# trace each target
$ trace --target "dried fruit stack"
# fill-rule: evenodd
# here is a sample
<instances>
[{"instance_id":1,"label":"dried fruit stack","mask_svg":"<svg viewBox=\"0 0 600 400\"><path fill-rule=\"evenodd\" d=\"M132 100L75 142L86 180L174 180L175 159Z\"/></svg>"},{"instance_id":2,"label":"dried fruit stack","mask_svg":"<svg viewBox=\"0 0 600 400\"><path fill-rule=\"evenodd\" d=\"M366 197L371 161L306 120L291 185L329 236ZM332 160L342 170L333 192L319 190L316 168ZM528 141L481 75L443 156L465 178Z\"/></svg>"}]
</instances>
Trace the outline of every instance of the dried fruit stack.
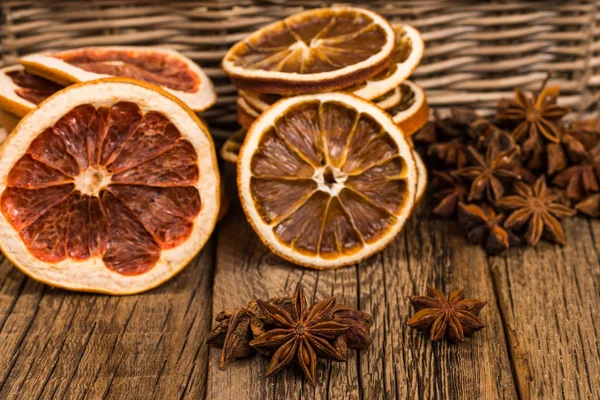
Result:
<instances>
[{"instance_id":1,"label":"dried fruit stack","mask_svg":"<svg viewBox=\"0 0 600 400\"><path fill-rule=\"evenodd\" d=\"M199 67L174 51L149 48L86 48L22 58L21 64L0 70L0 108L4 110L2 121L22 119L0 147L0 245L5 256L30 277L54 286L76 290L116 294L137 293L160 285L185 267L202 248L212 233L220 209L220 179L213 142L208 130L192 110L201 110L214 104L216 96L210 81Z\"/></svg>"},{"instance_id":2,"label":"dried fruit stack","mask_svg":"<svg viewBox=\"0 0 600 400\"><path fill-rule=\"evenodd\" d=\"M494 254L520 242L535 246L542 237L560 244L565 244L565 236L560 220L574 215L578 211L590 217L600 217L600 125L597 120L567 123L562 119L570 110L558 104L559 87L544 84L538 93L528 94L516 89L515 98L499 101L497 114L491 119L479 117L472 110L454 108L450 117L442 118L438 116L415 135L416 142L424 146L428 165L432 170L435 205L432 213L448 218L457 216L469 239L480 244Z\"/></svg>"},{"instance_id":3,"label":"dried fruit stack","mask_svg":"<svg viewBox=\"0 0 600 400\"><path fill-rule=\"evenodd\" d=\"M405 25L392 28L384 18L368 10L349 7L335 7L307 11L266 26L234 45L223 59L223 67L239 90L239 123L249 131L235 134L222 148L223 158L238 164L238 187L242 206L250 223L265 245L282 257L297 264L318 269L336 268L359 262L385 247L401 229L424 191L427 173L419 157L413 150L409 136L426 122L429 113L423 90L406 80L420 61L423 51L423 41L415 29Z\"/></svg>"},{"instance_id":4,"label":"dried fruit stack","mask_svg":"<svg viewBox=\"0 0 600 400\"><path fill-rule=\"evenodd\" d=\"M122 77L134 79L156 85L178 98L194 111L203 111L213 106L216 101L216 93L210 80L203 70L191 60L173 50L149 47L87 47L58 52L28 55L19 60L19 64L6 67L0 69L0 125L8 132L12 131L18 120L34 109L45 99L63 88L72 84L110 77Z\"/></svg>"}]
</instances>

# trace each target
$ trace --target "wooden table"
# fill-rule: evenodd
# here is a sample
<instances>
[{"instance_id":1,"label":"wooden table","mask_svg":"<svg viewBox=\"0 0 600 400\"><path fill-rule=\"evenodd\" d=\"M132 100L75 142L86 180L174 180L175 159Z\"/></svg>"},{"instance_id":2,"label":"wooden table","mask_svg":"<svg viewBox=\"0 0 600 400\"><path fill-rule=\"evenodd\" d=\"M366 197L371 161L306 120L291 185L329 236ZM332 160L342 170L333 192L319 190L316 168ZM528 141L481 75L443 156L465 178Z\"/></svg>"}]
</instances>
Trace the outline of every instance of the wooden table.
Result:
<instances>
[{"instance_id":1,"label":"wooden table","mask_svg":"<svg viewBox=\"0 0 600 400\"><path fill-rule=\"evenodd\" d=\"M293 266L270 253L251 230L236 201L202 253L182 273L161 287L141 295L122 297L73 293L49 287L28 279L5 259L0 265L0 398L67 398L158 399L187 398L236 399L327 398L335 399L420 398L511 399L600 398L600 222L577 218L566 223L567 247L542 243L535 248L516 248L501 256L489 257L479 248L467 243L452 222L430 218L425 201L395 241L385 251L358 265L334 271L314 271ZM288 369L276 376L263 379L269 361L261 356L231 362L226 370L218 369L220 350L203 344L215 314L258 297L265 298L291 293L297 281L302 281L311 300L335 295L339 301L371 313L374 319L372 347L362 351L349 351L347 362L318 361L317 388L312 388L297 369ZM487 327L463 344L431 343L426 336L409 328L406 323L412 312L407 296L424 292L428 284L446 291L464 287L467 295L490 301L480 315Z\"/></svg>"}]
</instances>

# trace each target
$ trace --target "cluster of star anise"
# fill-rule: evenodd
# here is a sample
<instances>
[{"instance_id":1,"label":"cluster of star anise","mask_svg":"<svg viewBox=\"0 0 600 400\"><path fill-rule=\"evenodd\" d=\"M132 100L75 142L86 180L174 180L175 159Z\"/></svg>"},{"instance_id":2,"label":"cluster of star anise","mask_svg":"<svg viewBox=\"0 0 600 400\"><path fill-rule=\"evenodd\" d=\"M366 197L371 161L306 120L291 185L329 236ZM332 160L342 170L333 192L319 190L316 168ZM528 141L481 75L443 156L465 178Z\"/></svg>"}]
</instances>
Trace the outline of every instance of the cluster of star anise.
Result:
<instances>
[{"instance_id":1,"label":"cluster of star anise","mask_svg":"<svg viewBox=\"0 0 600 400\"><path fill-rule=\"evenodd\" d=\"M265 376L276 373L288 366L295 360L311 384L315 386L317 356L341 361L346 360L347 348L365 348L371 344L370 329L373 323L370 314L356 310L350 307L337 305L335 296L308 306L302 286L299 282L293 297L274 298L267 302L259 299L252 301L245 307L239 307L232 311L223 311L214 319L219 323L208 335L205 343L222 348L220 367L224 368L229 359L251 356L256 353L271 357L271 361Z\"/></svg>"},{"instance_id":2,"label":"cluster of star anise","mask_svg":"<svg viewBox=\"0 0 600 400\"><path fill-rule=\"evenodd\" d=\"M432 177L433 196L436 202L432 212L444 218L457 217L470 240L481 245L490 253L497 253L524 241L530 245L536 245L542 237L561 244L565 243L564 231L560 220L574 215L578 211L590 217L600 217L600 121L590 120L567 123L562 119L571 109L557 104L558 86L543 87L538 93L527 94L516 89L514 99L500 100L495 118L482 118L470 109L455 108L448 117L442 118L437 115L435 121L429 123L415 135L415 141L423 147Z\"/></svg>"}]
</instances>

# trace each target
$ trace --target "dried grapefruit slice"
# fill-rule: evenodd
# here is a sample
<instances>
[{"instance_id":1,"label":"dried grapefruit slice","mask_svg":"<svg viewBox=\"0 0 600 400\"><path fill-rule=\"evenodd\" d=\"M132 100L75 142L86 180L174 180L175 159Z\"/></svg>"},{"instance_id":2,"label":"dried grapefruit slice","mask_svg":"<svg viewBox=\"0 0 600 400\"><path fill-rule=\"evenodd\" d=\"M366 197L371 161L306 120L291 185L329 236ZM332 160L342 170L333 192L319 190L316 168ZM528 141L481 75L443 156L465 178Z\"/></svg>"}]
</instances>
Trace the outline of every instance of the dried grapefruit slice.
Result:
<instances>
[{"instance_id":1,"label":"dried grapefruit slice","mask_svg":"<svg viewBox=\"0 0 600 400\"><path fill-rule=\"evenodd\" d=\"M360 97L370 100L377 98L385 93L398 86L408 78L419 64L423 56L424 48L424 43L419 31L409 25L404 24L393 26L395 36L395 46L392 56L392 62L386 69L350 90L354 94Z\"/></svg>"},{"instance_id":2,"label":"dried grapefruit slice","mask_svg":"<svg viewBox=\"0 0 600 400\"><path fill-rule=\"evenodd\" d=\"M191 60L176 51L162 48L146 47L120 47L89 47L44 54L34 54L23 57L19 62L32 72L58 83L65 85L114 76L136 79L160 86L165 90L176 96L194 111L203 111L215 104L216 96L212 82L201 68Z\"/></svg>"},{"instance_id":3,"label":"dried grapefruit slice","mask_svg":"<svg viewBox=\"0 0 600 400\"><path fill-rule=\"evenodd\" d=\"M223 60L222 66L237 87L263 93L275 93L285 95L320 92L341 89L358 83L376 74L388 65L394 45L394 31L386 20L374 12L358 8L346 7L335 7L310 10L299 13L262 28L236 44L228 51Z\"/></svg>"},{"instance_id":4,"label":"dried grapefruit slice","mask_svg":"<svg viewBox=\"0 0 600 400\"><path fill-rule=\"evenodd\" d=\"M0 69L0 108L5 110L14 115L21 117L31 111L42 101L62 88L62 86L41 77L28 73L20 64L6 67Z\"/></svg>"},{"instance_id":5,"label":"dried grapefruit slice","mask_svg":"<svg viewBox=\"0 0 600 400\"><path fill-rule=\"evenodd\" d=\"M151 85L125 78L114 78L73 85L48 98L22 120L0 149L0 246L5 255L20 269L33 278L52 285L68 289L116 294L137 293L159 285L181 270L203 246L212 232L219 212L220 181L212 139L207 130L194 113L175 97Z\"/></svg>"},{"instance_id":6,"label":"dried grapefruit slice","mask_svg":"<svg viewBox=\"0 0 600 400\"><path fill-rule=\"evenodd\" d=\"M429 117L429 107L427 103L425 92L421 87L410 81L405 81L400 86L401 95L402 99L397 105L386 110L391 114L394 121L404 132L407 135L412 135L422 127L427 121Z\"/></svg>"},{"instance_id":7,"label":"dried grapefruit slice","mask_svg":"<svg viewBox=\"0 0 600 400\"><path fill-rule=\"evenodd\" d=\"M411 149L402 132L385 112L366 100L344 93L324 93L294 97L279 101L259 117L248 132L238 158L238 184L241 203L248 219L262 241L278 255L297 264L318 269L335 268L357 262L384 248L401 229L414 204L417 175Z\"/></svg>"}]
</instances>

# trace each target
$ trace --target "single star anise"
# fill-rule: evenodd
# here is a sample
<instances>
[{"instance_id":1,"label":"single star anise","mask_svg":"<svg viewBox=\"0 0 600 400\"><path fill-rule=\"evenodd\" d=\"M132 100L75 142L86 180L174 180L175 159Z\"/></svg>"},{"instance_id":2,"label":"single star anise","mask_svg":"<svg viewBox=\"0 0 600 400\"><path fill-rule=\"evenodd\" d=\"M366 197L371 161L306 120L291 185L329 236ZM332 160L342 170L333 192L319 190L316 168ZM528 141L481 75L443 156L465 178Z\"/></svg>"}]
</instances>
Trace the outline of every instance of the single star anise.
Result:
<instances>
[{"instance_id":1,"label":"single star anise","mask_svg":"<svg viewBox=\"0 0 600 400\"><path fill-rule=\"evenodd\" d=\"M334 320L332 314L335 303L334 297L315 303L309 310L301 284L298 284L293 299L293 306L290 313L278 305L257 300L264 314L266 322L274 327L250 342L251 346L256 349L264 349L274 352L265 377L278 372L287 366L295 359L311 384L315 386L317 356L330 358L341 361L345 359L345 355L340 353L339 349L335 347L334 341L348 330L348 326Z\"/></svg>"},{"instance_id":2,"label":"single star anise","mask_svg":"<svg viewBox=\"0 0 600 400\"><path fill-rule=\"evenodd\" d=\"M519 239L511 232L506 230L502 224L504 217L502 214L496 214L496 211L490 206L486 204L480 205L459 203L458 220L459 224L466 233L468 239L473 243L483 246L486 251L491 254L496 254L508 249L511 245L515 245L519 243Z\"/></svg>"},{"instance_id":3,"label":"single star anise","mask_svg":"<svg viewBox=\"0 0 600 400\"><path fill-rule=\"evenodd\" d=\"M585 153L584 160L575 165L571 166L555 176L552 182L555 185L566 189L567 196L574 201L578 201L591 194L600 192L600 145L596 145L595 147Z\"/></svg>"},{"instance_id":4,"label":"single star anise","mask_svg":"<svg viewBox=\"0 0 600 400\"><path fill-rule=\"evenodd\" d=\"M600 218L600 193L596 193L598 194L593 194L588 196L575 205L575 209L580 212L590 217L595 218Z\"/></svg>"},{"instance_id":5,"label":"single star anise","mask_svg":"<svg viewBox=\"0 0 600 400\"><path fill-rule=\"evenodd\" d=\"M502 122L507 122L515 127L511 133L514 139L519 143L527 143L524 147L533 149L532 143L535 142L540 134L551 142L559 143L561 135L561 128L558 122L571 110L567 107L556 105L556 100L561 88L557 86L549 86L542 89L537 97L533 95L528 97L520 89L515 90L515 100L500 103L497 119Z\"/></svg>"},{"instance_id":6,"label":"single star anise","mask_svg":"<svg viewBox=\"0 0 600 400\"><path fill-rule=\"evenodd\" d=\"M431 341L437 341L441 339L445 336L450 340L454 342L463 342L466 337L483 328L485 325L478 317L481 310L488 302L475 299L465 299L463 290L455 290L451 292L447 300L440 290L429 287L427 290L427 296L410 296L410 301L417 312L408 322L408 325L413 328L424 331L429 331Z\"/></svg>"},{"instance_id":7,"label":"single star anise","mask_svg":"<svg viewBox=\"0 0 600 400\"><path fill-rule=\"evenodd\" d=\"M440 171L432 171L433 178L432 185L434 192L433 196L438 202L434 208L433 213L444 218L448 218L454 216L456 213L458 203L465 201L468 194L468 189L461 180L448 173Z\"/></svg>"},{"instance_id":8,"label":"single star anise","mask_svg":"<svg viewBox=\"0 0 600 400\"><path fill-rule=\"evenodd\" d=\"M504 227L518 229L527 224L527 229L525 233L525 239L530 245L535 246L539 241L544 231L549 238L561 244L565 244L564 232L559 219L569 217L574 215L576 211L566 206L560 201L559 194L546 186L545 176L541 176L533 187L522 182L516 182L513 189L516 194L499 199L496 206L505 209L514 210L504 223Z\"/></svg>"},{"instance_id":9,"label":"single star anise","mask_svg":"<svg viewBox=\"0 0 600 400\"><path fill-rule=\"evenodd\" d=\"M517 168L518 164L517 159L518 152L516 148L505 151L501 151L495 146L490 145L487 149L485 159L474 147L468 146L467 151L474 165L456 170L454 174L459 177L464 178L472 182L468 199L469 201L478 200L487 200L492 202L499 198L504 194L505 188L503 182L509 182L512 180L521 178Z\"/></svg>"}]
</instances>

